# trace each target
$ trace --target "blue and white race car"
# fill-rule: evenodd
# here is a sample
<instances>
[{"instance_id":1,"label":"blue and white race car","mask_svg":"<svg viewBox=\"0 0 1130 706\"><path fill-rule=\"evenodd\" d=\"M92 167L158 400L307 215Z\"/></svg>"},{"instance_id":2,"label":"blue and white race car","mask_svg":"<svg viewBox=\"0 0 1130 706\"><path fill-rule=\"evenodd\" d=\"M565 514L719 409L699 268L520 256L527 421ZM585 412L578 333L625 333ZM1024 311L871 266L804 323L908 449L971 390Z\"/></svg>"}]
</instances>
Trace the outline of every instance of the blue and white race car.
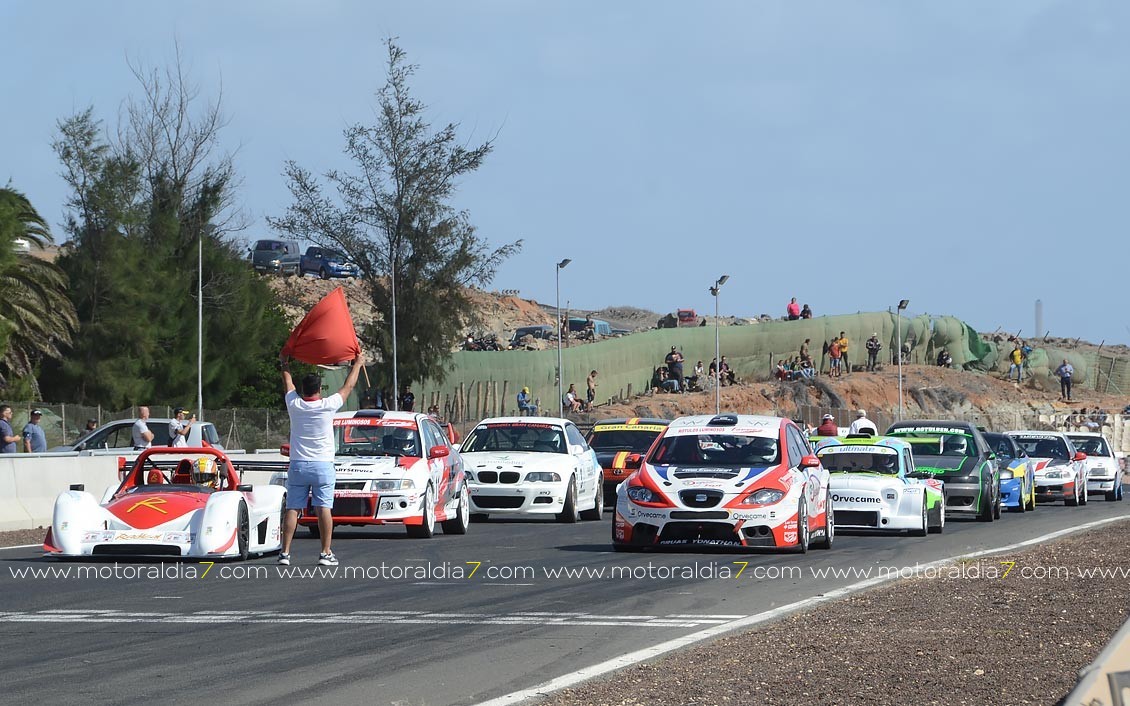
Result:
<instances>
[{"instance_id":1,"label":"blue and white race car","mask_svg":"<svg viewBox=\"0 0 1130 706\"><path fill-rule=\"evenodd\" d=\"M1034 511L1036 507L1035 463L1012 437L1003 433L983 432L984 437L994 454L1000 478L1001 506L1018 512Z\"/></svg>"},{"instance_id":2,"label":"blue and white race car","mask_svg":"<svg viewBox=\"0 0 1130 706\"><path fill-rule=\"evenodd\" d=\"M943 481L936 479L933 474L916 471L911 445L904 440L887 437L862 437L854 436L827 438L817 444L815 452L830 475L831 500L836 509L834 522L837 529L893 531L907 531L916 536L943 532L946 518Z\"/></svg>"}]
</instances>

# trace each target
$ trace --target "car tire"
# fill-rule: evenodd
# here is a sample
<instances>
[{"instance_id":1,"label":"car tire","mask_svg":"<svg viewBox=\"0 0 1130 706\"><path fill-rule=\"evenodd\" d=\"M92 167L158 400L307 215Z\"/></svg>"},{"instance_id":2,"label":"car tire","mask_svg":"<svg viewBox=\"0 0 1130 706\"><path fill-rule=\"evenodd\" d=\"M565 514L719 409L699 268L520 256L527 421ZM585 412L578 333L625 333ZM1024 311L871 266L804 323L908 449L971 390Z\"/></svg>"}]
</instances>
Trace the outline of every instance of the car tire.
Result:
<instances>
[{"instance_id":1,"label":"car tire","mask_svg":"<svg viewBox=\"0 0 1130 706\"><path fill-rule=\"evenodd\" d=\"M595 520L598 521L602 519L604 510L604 492L603 487L598 487L595 493L594 504L592 508L581 512L580 516L582 520L591 521Z\"/></svg>"},{"instance_id":2,"label":"car tire","mask_svg":"<svg viewBox=\"0 0 1130 706\"><path fill-rule=\"evenodd\" d=\"M943 533L946 519L945 503L944 496L938 505L938 516L939 520L937 525L932 526L928 528L928 533L939 534Z\"/></svg>"},{"instance_id":3,"label":"car tire","mask_svg":"<svg viewBox=\"0 0 1130 706\"><path fill-rule=\"evenodd\" d=\"M810 544L807 508L803 497L798 504L797 523L797 545L793 551L799 554L807 554Z\"/></svg>"},{"instance_id":4,"label":"car tire","mask_svg":"<svg viewBox=\"0 0 1130 706\"><path fill-rule=\"evenodd\" d=\"M830 493L826 493L826 504L825 537L813 546L819 549L828 550L833 547L835 535L834 508L830 497Z\"/></svg>"},{"instance_id":5,"label":"car tire","mask_svg":"<svg viewBox=\"0 0 1130 706\"><path fill-rule=\"evenodd\" d=\"M1079 494L1078 483L1074 483L1073 496L1070 498L1065 497L1064 502L1065 506L1076 507L1074 506L1079 506Z\"/></svg>"},{"instance_id":6,"label":"car tire","mask_svg":"<svg viewBox=\"0 0 1130 706\"><path fill-rule=\"evenodd\" d=\"M910 535L918 537L925 537L929 532L929 516L927 504L925 498L923 500L921 513L922 525L920 529L911 530Z\"/></svg>"},{"instance_id":7,"label":"car tire","mask_svg":"<svg viewBox=\"0 0 1130 706\"><path fill-rule=\"evenodd\" d=\"M444 534L461 535L466 534L469 523L469 491L465 483L463 484L459 496L457 511L455 518L449 519L442 522L442 527Z\"/></svg>"},{"instance_id":8,"label":"car tire","mask_svg":"<svg viewBox=\"0 0 1130 706\"><path fill-rule=\"evenodd\" d=\"M426 488L423 503L423 522L419 525L406 525L407 533L409 537L420 539L428 539L434 536L436 523L435 502L436 504L434 486L430 482Z\"/></svg>"},{"instance_id":9,"label":"car tire","mask_svg":"<svg viewBox=\"0 0 1130 706\"><path fill-rule=\"evenodd\" d=\"M978 520L984 522L993 522L995 518L993 504L991 498L987 498L987 494L982 491L982 495L984 506L979 513L977 517Z\"/></svg>"},{"instance_id":10,"label":"car tire","mask_svg":"<svg viewBox=\"0 0 1130 706\"><path fill-rule=\"evenodd\" d=\"M240 560L247 560L249 555L250 531L248 509L246 503L241 500L238 510L238 527L237 531L238 555Z\"/></svg>"},{"instance_id":11,"label":"car tire","mask_svg":"<svg viewBox=\"0 0 1130 706\"><path fill-rule=\"evenodd\" d=\"M319 277L323 280L329 280L329 274L323 266L318 273Z\"/></svg>"},{"instance_id":12,"label":"car tire","mask_svg":"<svg viewBox=\"0 0 1130 706\"><path fill-rule=\"evenodd\" d=\"M1002 516L1002 499L1000 491L999 486L997 486L996 498L994 504L993 513L995 519L999 520Z\"/></svg>"},{"instance_id":13,"label":"car tire","mask_svg":"<svg viewBox=\"0 0 1130 706\"><path fill-rule=\"evenodd\" d=\"M557 522L573 524L577 522L579 518L577 507L577 494L575 477L571 477L562 511L556 515Z\"/></svg>"}]
</instances>

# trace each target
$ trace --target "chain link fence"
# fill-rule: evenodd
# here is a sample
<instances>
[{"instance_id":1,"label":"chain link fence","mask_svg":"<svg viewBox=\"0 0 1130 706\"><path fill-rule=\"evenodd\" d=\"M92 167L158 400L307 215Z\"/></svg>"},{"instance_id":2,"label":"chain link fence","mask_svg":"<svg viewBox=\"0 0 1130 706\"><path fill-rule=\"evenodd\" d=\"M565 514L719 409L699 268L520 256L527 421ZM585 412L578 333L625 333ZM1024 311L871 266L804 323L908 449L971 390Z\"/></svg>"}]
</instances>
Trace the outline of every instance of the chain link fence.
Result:
<instances>
[{"instance_id":1,"label":"chain link fence","mask_svg":"<svg viewBox=\"0 0 1130 706\"><path fill-rule=\"evenodd\" d=\"M65 403L9 403L13 411L12 426L16 435L22 435L22 430L29 420L31 411L38 410L42 412L40 424L45 433L48 449L71 444L86 433L86 425L92 420L97 427L112 421L137 418L139 409L135 406L116 410L102 407ZM204 421L214 423L224 449L276 449L289 438L289 419L286 410L245 408L224 408L204 410ZM154 418L172 418L173 406L150 405L150 415Z\"/></svg>"}]
</instances>

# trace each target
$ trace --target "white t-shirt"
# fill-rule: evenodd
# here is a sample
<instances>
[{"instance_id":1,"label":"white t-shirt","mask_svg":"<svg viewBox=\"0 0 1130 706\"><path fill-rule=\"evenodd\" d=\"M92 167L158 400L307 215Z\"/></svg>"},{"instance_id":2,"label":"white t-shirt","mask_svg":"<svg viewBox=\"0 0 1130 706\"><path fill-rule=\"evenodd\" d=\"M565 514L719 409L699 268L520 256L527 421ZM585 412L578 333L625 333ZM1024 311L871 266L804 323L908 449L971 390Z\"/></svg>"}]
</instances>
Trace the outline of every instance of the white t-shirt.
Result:
<instances>
[{"instance_id":1,"label":"white t-shirt","mask_svg":"<svg viewBox=\"0 0 1130 706\"><path fill-rule=\"evenodd\" d=\"M849 427L848 433L851 434L862 433L861 430L865 428L870 431L874 432L876 431L876 427L875 423L865 417L860 417L853 421Z\"/></svg>"},{"instance_id":2,"label":"white t-shirt","mask_svg":"<svg viewBox=\"0 0 1130 706\"><path fill-rule=\"evenodd\" d=\"M187 447L187 437L178 433L177 432L187 426L185 422L174 419L169 424L170 447Z\"/></svg>"},{"instance_id":3,"label":"white t-shirt","mask_svg":"<svg viewBox=\"0 0 1130 706\"><path fill-rule=\"evenodd\" d=\"M141 419L137 419L133 425L132 430L132 440L134 448L150 448L151 442L145 439L143 434L150 431L145 421Z\"/></svg>"},{"instance_id":4,"label":"white t-shirt","mask_svg":"<svg viewBox=\"0 0 1130 706\"><path fill-rule=\"evenodd\" d=\"M334 394L322 399L311 401L305 400L293 389L286 394L285 399L290 418L290 452L289 456L292 460L311 461L333 461L335 453L335 446L332 423L334 414L343 406L344 402L340 394Z\"/></svg>"}]
</instances>

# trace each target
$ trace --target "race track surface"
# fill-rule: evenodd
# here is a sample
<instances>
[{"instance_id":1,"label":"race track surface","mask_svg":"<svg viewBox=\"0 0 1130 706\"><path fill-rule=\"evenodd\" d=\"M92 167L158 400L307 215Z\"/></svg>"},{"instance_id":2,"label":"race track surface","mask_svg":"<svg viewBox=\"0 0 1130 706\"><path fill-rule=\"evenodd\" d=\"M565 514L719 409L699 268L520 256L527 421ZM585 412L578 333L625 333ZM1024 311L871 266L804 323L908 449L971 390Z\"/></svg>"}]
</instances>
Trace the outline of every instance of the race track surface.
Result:
<instances>
[{"instance_id":1,"label":"race track surface","mask_svg":"<svg viewBox=\"0 0 1130 706\"><path fill-rule=\"evenodd\" d=\"M33 548L0 549L0 640L0 669L6 676L4 699L13 702L143 703L155 699L170 703L262 703L309 698L347 703L434 705L474 703L526 688L628 652L850 585L890 570L1015 543L1094 520L1130 514L1130 504L1092 499L1085 508L1041 505L1035 513L1007 514L994 524L950 520L943 534L926 537L838 535L834 550L797 555L685 552L613 553L609 545L611 518L569 526L546 521L493 521L472 525L467 535L411 541L398 528L341 529L333 544L342 564L334 571L315 567L318 543L300 531L288 576L271 556L241 564L52 561Z\"/></svg>"}]
</instances>

